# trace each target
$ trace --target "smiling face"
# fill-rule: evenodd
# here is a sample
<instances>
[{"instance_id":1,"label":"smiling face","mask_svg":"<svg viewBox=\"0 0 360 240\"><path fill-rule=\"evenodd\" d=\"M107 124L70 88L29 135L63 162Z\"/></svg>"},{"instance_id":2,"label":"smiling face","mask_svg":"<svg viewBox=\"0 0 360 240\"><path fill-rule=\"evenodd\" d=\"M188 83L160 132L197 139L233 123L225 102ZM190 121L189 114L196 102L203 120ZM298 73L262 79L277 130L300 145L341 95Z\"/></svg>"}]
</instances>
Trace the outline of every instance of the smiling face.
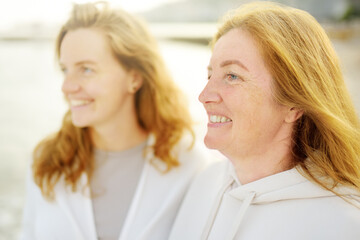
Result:
<instances>
[{"instance_id":1,"label":"smiling face","mask_svg":"<svg viewBox=\"0 0 360 240\"><path fill-rule=\"evenodd\" d=\"M73 124L79 127L99 127L110 124L118 124L126 121L130 114L135 114L134 105L134 95L131 90L134 79L134 75L124 69L112 52L106 37L102 32L92 29L78 29L67 33L62 41L60 49L60 65L64 73L64 80L62 89L70 105Z\"/></svg>"},{"instance_id":2,"label":"smiling face","mask_svg":"<svg viewBox=\"0 0 360 240\"><path fill-rule=\"evenodd\" d=\"M246 157L263 154L263 152L271 150L274 144L281 141L285 138L290 139L292 127L284 121L290 109L275 102L272 96L272 76L267 69L254 40L249 33L240 29L232 29L218 40L214 47L213 52L208 69L208 83L198 98L203 104L209 116L208 130L204 140L208 148L217 149L230 159Z\"/></svg>"}]
</instances>

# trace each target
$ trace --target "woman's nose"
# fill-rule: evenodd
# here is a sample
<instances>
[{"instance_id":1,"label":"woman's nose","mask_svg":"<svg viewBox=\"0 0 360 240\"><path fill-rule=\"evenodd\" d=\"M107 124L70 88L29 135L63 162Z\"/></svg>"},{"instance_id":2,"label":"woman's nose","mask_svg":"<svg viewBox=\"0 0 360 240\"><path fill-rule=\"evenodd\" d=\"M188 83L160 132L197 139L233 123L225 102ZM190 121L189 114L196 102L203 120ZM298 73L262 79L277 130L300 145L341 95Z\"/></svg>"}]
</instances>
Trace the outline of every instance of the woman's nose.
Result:
<instances>
[{"instance_id":1,"label":"woman's nose","mask_svg":"<svg viewBox=\"0 0 360 240\"><path fill-rule=\"evenodd\" d=\"M217 103L221 101L221 96L219 95L218 88L215 83L215 80L213 79L209 79L205 87L198 97L199 101L203 104L210 103Z\"/></svg>"},{"instance_id":2,"label":"woman's nose","mask_svg":"<svg viewBox=\"0 0 360 240\"><path fill-rule=\"evenodd\" d=\"M80 90L80 86L76 79L69 74L66 74L64 81L62 85L62 90L64 94L69 94L74 93Z\"/></svg>"}]
</instances>

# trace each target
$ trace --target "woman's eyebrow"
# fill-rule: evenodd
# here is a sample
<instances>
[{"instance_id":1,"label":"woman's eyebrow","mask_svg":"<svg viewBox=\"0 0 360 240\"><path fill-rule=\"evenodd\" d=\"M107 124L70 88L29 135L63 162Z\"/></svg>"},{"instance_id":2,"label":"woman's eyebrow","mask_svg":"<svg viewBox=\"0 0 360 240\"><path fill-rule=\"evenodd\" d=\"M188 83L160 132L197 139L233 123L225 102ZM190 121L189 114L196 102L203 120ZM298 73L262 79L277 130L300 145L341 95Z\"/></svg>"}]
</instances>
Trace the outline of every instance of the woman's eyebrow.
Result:
<instances>
[{"instance_id":1,"label":"woman's eyebrow","mask_svg":"<svg viewBox=\"0 0 360 240\"><path fill-rule=\"evenodd\" d=\"M220 67L223 67L234 64L239 66L245 70L249 72L248 68L241 62L238 60L227 60L223 62L220 65Z\"/></svg>"}]
</instances>

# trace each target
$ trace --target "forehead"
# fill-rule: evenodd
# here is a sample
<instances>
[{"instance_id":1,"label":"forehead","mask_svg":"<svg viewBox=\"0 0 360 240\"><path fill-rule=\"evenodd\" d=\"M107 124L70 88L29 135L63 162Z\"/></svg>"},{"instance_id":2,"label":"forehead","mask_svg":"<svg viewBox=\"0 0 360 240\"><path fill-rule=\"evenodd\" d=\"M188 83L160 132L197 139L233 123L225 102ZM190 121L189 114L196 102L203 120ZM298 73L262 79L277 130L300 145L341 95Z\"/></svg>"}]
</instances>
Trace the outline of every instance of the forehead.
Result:
<instances>
[{"instance_id":1,"label":"forehead","mask_svg":"<svg viewBox=\"0 0 360 240\"><path fill-rule=\"evenodd\" d=\"M60 47L60 62L68 61L70 60L75 61L79 60L90 59L94 60L101 59L108 57L108 55L113 55L107 39L105 35L101 31L94 29L84 29L86 28L70 31L65 35Z\"/></svg>"},{"instance_id":2,"label":"forehead","mask_svg":"<svg viewBox=\"0 0 360 240\"><path fill-rule=\"evenodd\" d=\"M223 61L232 60L238 60L242 62L250 71L255 71L259 70L259 67L264 68L265 64L257 45L255 41L252 36L248 32L243 30L240 28L236 28L231 30L225 34L218 40L214 46L213 52L210 63L219 64Z\"/></svg>"}]
</instances>

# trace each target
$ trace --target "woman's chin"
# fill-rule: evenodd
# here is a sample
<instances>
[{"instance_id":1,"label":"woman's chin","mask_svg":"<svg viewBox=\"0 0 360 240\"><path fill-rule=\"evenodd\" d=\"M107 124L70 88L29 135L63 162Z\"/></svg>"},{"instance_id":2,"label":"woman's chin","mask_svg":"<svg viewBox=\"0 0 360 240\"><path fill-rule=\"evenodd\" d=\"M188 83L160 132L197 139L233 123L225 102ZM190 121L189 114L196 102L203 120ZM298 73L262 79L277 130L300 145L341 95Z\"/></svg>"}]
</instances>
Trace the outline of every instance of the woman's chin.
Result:
<instances>
[{"instance_id":1,"label":"woman's chin","mask_svg":"<svg viewBox=\"0 0 360 240\"><path fill-rule=\"evenodd\" d=\"M219 140L220 139L217 139L211 136L207 135L206 135L204 139L204 143L207 148L212 149L218 150L220 149L222 144L221 143Z\"/></svg>"},{"instance_id":2,"label":"woman's chin","mask_svg":"<svg viewBox=\"0 0 360 240\"><path fill-rule=\"evenodd\" d=\"M84 121L80 121L82 120L72 118L72 121L73 125L79 128L89 127L88 126L88 124Z\"/></svg>"}]
</instances>

